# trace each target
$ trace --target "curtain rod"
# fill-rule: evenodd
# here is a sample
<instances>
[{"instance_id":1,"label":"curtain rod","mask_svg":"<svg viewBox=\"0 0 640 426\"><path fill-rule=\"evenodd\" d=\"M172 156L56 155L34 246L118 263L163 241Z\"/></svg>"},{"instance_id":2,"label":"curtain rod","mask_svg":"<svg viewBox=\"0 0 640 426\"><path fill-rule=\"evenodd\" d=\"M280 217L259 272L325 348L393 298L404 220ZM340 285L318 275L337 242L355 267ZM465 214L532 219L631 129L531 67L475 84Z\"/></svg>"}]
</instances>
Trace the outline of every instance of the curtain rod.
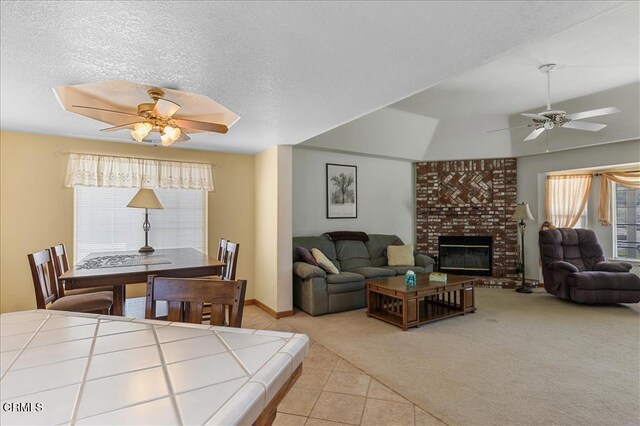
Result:
<instances>
[{"instance_id":1,"label":"curtain rod","mask_svg":"<svg viewBox=\"0 0 640 426\"><path fill-rule=\"evenodd\" d=\"M125 156L106 154L87 153L64 151L58 151L53 154L56 155L68 155L72 154L81 155L89 155L110 157L121 158L150 160L175 162L195 164L210 165L214 167L218 167L218 164L213 163L190 161L174 160L170 160L154 158L143 157Z\"/></svg>"},{"instance_id":2,"label":"curtain rod","mask_svg":"<svg viewBox=\"0 0 640 426\"><path fill-rule=\"evenodd\" d=\"M594 173L593 176L600 176L604 173L636 173L640 172L640 170L630 170L618 171L613 170L609 171L604 171L601 173Z\"/></svg>"}]
</instances>

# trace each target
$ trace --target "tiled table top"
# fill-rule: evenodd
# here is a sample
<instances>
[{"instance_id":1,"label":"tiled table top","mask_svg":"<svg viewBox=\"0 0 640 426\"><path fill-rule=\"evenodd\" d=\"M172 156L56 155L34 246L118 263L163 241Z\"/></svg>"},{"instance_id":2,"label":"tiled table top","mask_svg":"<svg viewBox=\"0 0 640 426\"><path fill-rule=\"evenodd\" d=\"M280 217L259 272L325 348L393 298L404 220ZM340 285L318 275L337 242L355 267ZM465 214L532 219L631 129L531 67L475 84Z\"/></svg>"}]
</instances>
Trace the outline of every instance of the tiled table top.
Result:
<instances>
[{"instance_id":1,"label":"tiled table top","mask_svg":"<svg viewBox=\"0 0 640 426\"><path fill-rule=\"evenodd\" d=\"M308 350L308 339L305 335L262 330L238 329L46 310L18 312L0 315L0 396L2 404L0 419L2 424L193 424L251 424L301 363Z\"/></svg>"}]
</instances>

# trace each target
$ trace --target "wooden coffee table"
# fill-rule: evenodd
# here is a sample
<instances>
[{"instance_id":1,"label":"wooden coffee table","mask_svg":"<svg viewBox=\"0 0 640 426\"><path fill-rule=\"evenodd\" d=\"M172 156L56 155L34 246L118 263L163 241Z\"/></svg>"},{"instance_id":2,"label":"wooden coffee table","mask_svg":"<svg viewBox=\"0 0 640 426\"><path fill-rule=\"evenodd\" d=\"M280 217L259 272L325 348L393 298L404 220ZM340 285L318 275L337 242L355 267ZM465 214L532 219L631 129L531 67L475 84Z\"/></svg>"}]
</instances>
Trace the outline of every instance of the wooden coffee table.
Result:
<instances>
[{"instance_id":1,"label":"wooden coffee table","mask_svg":"<svg viewBox=\"0 0 640 426\"><path fill-rule=\"evenodd\" d=\"M428 273L416 274L416 287L406 287L404 276L399 276L369 280L366 282L367 316L376 318L398 326L407 331L409 327L416 327L422 324L459 315L475 312L474 299L474 277L464 276L458 276L449 274L447 283L442 282L430 281Z\"/></svg>"}]
</instances>

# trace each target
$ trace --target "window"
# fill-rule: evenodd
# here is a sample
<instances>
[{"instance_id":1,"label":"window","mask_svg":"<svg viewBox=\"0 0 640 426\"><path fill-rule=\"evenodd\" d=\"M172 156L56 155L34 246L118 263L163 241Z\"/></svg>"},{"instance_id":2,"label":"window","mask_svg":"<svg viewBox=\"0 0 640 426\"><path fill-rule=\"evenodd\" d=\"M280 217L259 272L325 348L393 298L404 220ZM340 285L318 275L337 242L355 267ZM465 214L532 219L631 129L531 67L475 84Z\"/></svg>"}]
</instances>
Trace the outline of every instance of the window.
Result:
<instances>
[{"instance_id":1,"label":"window","mask_svg":"<svg viewBox=\"0 0 640 426\"><path fill-rule=\"evenodd\" d=\"M623 259L640 260L640 189L635 189L618 184L614 184L614 216L613 220L614 240L614 257Z\"/></svg>"},{"instance_id":2,"label":"window","mask_svg":"<svg viewBox=\"0 0 640 426\"><path fill-rule=\"evenodd\" d=\"M131 208L125 207L138 190L134 188L75 187L75 258L76 262L82 259L92 252L119 250L136 250L144 244L144 233L142 227L144 219L144 209ZM164 208L160 210L149 210L149 220L151 224L149 235L149 244L155 248L167 248L192 247L203 252L206 250L206 191L178 189L154 189Z\"/></svg>"}]
</instances>

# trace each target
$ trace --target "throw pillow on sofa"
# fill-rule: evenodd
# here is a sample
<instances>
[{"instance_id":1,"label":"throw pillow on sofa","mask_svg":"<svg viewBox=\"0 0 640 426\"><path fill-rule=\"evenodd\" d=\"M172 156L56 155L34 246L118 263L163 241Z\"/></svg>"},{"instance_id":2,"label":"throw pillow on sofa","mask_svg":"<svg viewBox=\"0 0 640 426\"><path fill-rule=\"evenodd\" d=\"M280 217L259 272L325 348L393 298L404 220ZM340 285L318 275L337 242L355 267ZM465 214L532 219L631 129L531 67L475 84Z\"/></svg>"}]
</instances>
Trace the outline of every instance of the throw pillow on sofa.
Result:
<instances>
[{"instance_id":1,"label":"throw pillow on sofa","mask_svg":"<svg viewBox=\"0 0 640 426\"><path fill-rule=\"evenodd\" d=\"M314 266L319 266L317 262L312 254L307 248L298 246L296 250L298 254L302 260L303 261L310 264Z\"/></svg>"},{"instance_id":2,"label":"throw pillow on sofa","mask_svg":"<svg viewBox=\"0 0 640 426\"><path fill-rule=\"evenodd\" d=\"M414 249L413 244L408 244L406 245L397 246L395 245L391 245L387 247L388 266L415 266L415 261L413 253Z\"/></svg>"},{"instance_id":3,"label":"throw pillow on sofa","mask_svg":"<svg viewBox=\"0 0 640 426\"><path fill-rule=\"evenodd\" d=\"M319 266L328 273L333 274L339 274L339 270L336 267L321 251L316 248L312 248L311 253Z\"/></svg>"}]
</instances>

